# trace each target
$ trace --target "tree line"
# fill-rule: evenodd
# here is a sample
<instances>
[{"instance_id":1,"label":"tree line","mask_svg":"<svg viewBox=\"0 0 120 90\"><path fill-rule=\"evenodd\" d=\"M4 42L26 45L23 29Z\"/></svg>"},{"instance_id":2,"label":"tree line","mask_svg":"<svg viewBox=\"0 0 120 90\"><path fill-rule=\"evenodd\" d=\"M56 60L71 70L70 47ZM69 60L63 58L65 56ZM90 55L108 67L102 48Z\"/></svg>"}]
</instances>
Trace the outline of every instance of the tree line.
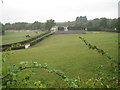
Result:
<instances>
[{"instance_id":1,"label":"tree line","mask_svg":"<svg viewBox=\"0 0 120 90\"><path fill-rule=\"evenodd\" d=\"M0 34L2 32L4 35L4 31L7 30L49 30L55 25L59 27L57 28L61 30L65 29L62 27L67 26L68 28L68 30L83 30L87 29L89 31L111 31L120 30L120 18L116 19L118 18L113 19L103 18L96 18L92 20L87 20L87 17L85 16L82 17L81 15L80 17L76 17L76 20L74 21L62 22L60 23L56 22L55 24L55 20L49 19L51 20L48 20L44 23L36 21L33 23L21 22L11 23L13 24L9 23L5 23L5 24L0 23L0 27L2 27L2 30L0 30Z\"/></svg>"},{"instance_id":2,"label":"tree line","mask_svg":"<svg viewBox=\"0 0 120 90\"><path fill-rule=\"evenodd\" d=\"M77 16L76 21L70 21L62 23L57 23L57 26L61 27L64 26L68 26L68 29L71 30L85 30L86 29L90 31L109 31L120 30L120 18L116 19L118 18L113 19L103 18L105 17L101 18L96 18L92 20L87 20L87 17L85 16L82 17L82 16L79 17L78 18Z\"/></svg>"},{"instance_id":3,"label":"tree line","mask_svg":"<svg viewBox=\"0 0 120 90\"><path fill-rule=\"evenodd\" d=\"M34 23L20 22L12 23L14 24L7 23L4 25L4 29L7 30L25 30L23 29L28 30L41 30L50 29L54 24L55 26L55 21L51 19L49 20L47 20L46 23L44 23L36 21Z\"/></svg>"},{"instance_id":4,"label":"tree line","mask_svg":"<svg viewBox=\"0 0 120 90\"><path fill-rule=\"evenodd\" d=\"M12 23L7 23L3 25L4 24L0 23L0 29L1 27L0 34L4 34L5 32L5 30L49 30L56 24L54 20L50 19L51 20L48 20L44 23L43 23L36 21L34 23L20 22L13 23L11 24Z\"/></svg>"},{"instance_id":5,"label":"tree line","mask_svg":"<svg viewBox=\"0 0 120 90\"><path fill-rule=\"evenodd\" d=\"M87 22L86 26L87 26L89 30L93 30L91 29L96 30L116 30L114 29L118 30L118 19L114 19L100 18L101 19L97 18L95 19L91 21L91 20Z\"/></svg>"}]
</instances>

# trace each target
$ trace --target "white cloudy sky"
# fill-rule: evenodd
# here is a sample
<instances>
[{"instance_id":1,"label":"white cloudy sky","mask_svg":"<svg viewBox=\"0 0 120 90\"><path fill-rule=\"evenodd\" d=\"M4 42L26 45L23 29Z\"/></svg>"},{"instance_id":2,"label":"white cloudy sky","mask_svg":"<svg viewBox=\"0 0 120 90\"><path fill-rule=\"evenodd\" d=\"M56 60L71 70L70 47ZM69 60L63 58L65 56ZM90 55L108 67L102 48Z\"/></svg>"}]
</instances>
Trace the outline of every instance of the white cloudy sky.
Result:
<instances>
[{"instance_id":1,"label":"white cloudy sky","mask_svg":"<svg viewBox=\"0 0 120 90\"><path fill-rule=\"evenodd\" d=\"M116 18L118 17L118 1L120 0L3 0L4 2L5 3L1 4L0 5L2 5L2 21L0 21L4 23L11 22L9 23L20 22L32 22L37 21L44 22L49 19L53 19L57 22L72 21L74 21L77 16L87 16L88 19L101 18L99 17Z\"/></svg>"}]
</instances>

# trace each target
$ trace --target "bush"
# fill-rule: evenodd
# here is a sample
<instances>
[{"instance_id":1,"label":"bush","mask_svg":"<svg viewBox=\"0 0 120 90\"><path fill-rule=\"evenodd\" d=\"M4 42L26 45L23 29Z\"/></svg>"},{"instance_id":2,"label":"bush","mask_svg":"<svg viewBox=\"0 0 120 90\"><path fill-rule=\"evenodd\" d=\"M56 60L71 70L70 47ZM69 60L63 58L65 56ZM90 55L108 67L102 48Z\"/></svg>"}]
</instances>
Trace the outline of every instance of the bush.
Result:
<instances>
[{"instance_id":1,"label":"bush","mask_svg":"<svg viewBox=\"0 0 120 90\"><path fill-rule=\"evenodd\" d=\"M99 27L95 26L91 27L88 27L88 31L101 31L101 29Z\"/></svg>"},{"instance_id":2,"label":"bush","mask_svg":"<svg viewBox=\"0 0 120 90\"><path fill-rule=\"evenodd\" d=\"M64 27L58 27L58 30L64 30Z\"/></svg>"}]
</instances>

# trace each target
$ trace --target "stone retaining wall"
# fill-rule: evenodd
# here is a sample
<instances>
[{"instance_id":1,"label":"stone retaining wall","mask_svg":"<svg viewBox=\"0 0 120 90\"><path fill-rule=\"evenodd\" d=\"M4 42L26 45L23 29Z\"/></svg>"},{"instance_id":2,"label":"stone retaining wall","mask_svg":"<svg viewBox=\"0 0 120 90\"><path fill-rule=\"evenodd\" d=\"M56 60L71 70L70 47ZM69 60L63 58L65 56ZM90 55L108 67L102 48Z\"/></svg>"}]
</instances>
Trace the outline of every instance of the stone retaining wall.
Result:
<instances>
[{"instance_id":1,"label":"stone retaining wall","mask_svg":"<svg viewBox=\"0 0 120 90\"><path fill-rule=\"evenodd\" d=\"M84 30L70 30L66 31L56 31L55 34L86 34L86 31Z\"/></svg>"}]
</instances>

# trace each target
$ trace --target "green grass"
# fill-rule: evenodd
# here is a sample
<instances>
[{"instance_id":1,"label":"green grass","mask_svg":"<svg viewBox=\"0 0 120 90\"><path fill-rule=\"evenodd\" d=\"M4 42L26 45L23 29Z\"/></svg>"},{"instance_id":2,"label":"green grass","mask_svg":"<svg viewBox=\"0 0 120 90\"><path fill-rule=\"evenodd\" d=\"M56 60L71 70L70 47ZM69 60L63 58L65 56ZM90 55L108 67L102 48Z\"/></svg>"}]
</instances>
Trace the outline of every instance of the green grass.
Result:
<instances>
[{"instance_id":1,"label":"green grass","mask_svg":"<svg viewBox=\"0 0 120 90\"><path fill-rule=\"evenodd\" d=\"M37 62L42 64L44 63L48 63L48 67L58 69L66 73L67 76L71 78L75 78L79 76L84 79L84 78L88 78L93 76L95 74L95 70L97 66L103 64L107 69L107 66L106 57L102 56L95 51L93 50L89 50L87 46L78 38L79 36L83 37L89 42L94 45L98 46L99 48L109 52L109 54L117 58L118 56L118 34L116 33L100 32L98 33L90 32L86 34L67 34L53 35L34 46L28 49L12 51L15 54L10 55L8 59L4 64L3 62L3 73L4 75L6 71L9 66L13 64L17 64L21 61L33 61L31 60L37 61ZM56 81L57 81L61 84L60 82L54 74L52 74L52 75L44 71L39 69L36 73L32 78L32 80L41 80L46 82L44 83L48 83L51 85L48 87L59 87L56 85Z\"/></svg>"},{"instance_id":2,"label":"green grass","mask_svg":"<svg viewBox=\"0 0 120 90\"><path fill-rule=\"evenodd\" d=\"M6 32L5 35L1 36L0 35L0 39L2 36L2 43L1 41L0 45L3 44L8 44L17 42L29 39L29 38L24 37L27 35L30 35L32 37L39 35L34 32L27 32L23 31L25 32ZM41 31L39 34L42 33Z\"/></svg>"}]
</instances>

